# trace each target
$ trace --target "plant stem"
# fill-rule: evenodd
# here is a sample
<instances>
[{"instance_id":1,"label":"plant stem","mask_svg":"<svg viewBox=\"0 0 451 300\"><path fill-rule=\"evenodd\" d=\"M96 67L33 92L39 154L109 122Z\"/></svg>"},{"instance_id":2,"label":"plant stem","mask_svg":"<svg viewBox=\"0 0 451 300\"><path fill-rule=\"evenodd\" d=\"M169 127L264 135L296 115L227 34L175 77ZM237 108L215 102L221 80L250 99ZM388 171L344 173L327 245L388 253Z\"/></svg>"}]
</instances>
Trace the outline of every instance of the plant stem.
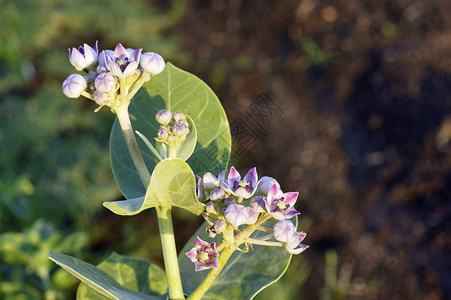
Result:
<instances>
[{"instance_id":1,"label":"plant stem","mask_svg":"<svg viewBox=\"0 0 451 300\"><path fill-rule=\"evenodd\" d=\"M128 105L123 105L123 104L118 107L115 110L118 119L123 132L124 137L127 145L135 166L143 185L146 189L149 184L150 180L150 174L145 164L142 156L139 149L131 124L128 112Z\"/></svg>"},{"instance_id":2,"label":"plant stem","mask_svg":"<svg viewBox=\"0 0 451 300\"><path fill-rule=\"evenodd\" d=\"M202 282L196 289L188 298L188 300L196 300L201 299L201 297L205 294L212 284L221 271L225 264L234 252L234 248L230 246L229 247L225 247L218 259L218 268L213 268L204 279Z\"/></svg>"},{"instance_id":3,"label":"plant stem","mask_svg":"<svg viewBox=\"0 0 451 300\"><path fill-rule=\"evenodd\" d=\"M178 263L177 252L175 242L172 222L171 209L165 209L161 207L156 207L157 214L161 240L163 251L164 262L166 273L169 289L169 299L185 299L182 286L179 269Z\"/></svg>"}]
</instances>

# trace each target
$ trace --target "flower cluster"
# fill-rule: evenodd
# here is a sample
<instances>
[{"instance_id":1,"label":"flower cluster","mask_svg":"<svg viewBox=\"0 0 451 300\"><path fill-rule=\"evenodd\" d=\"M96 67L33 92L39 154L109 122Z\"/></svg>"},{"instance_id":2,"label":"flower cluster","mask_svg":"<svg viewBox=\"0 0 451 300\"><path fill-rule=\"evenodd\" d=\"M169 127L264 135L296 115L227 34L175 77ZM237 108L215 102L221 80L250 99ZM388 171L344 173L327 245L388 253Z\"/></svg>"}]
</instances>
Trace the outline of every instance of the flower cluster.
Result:
<instances>
[{"instance_id":1,"label":"flower cluster","mask_svg":"<svg viewBox=\"0 0 451 300\"><path fill-rule=\"evenodd\" d=\"M237 244L236 233L245 231L246 226L253 226L252 231L261 230L272 233L262 238L253 238L249 236L237 242L241 243L258 244L272 246L284 246L287 251L292 254L298 254L309 247L301 243L307 234L298 232L290 219L300 213L294 208L298 195L297 191L284 193L276 179L264 176L259 181L255 167L249 170L243 178L233 165L227 175L227 170L223 171L217 176L209 172L205 173L202 178L198 177L197 194L199 200L205 199L206 209L204 216L210 224L207 230L211 238L218 234L222 235L223 241ZM200 270L199 263L191 258L197 246L187 253L196 266L196 271ZM263 227L271 220L278 221L270 228ZM216 267L212 264L208 265L202 264L202 270L207 268Z\"/></svg>"},{"instance_id":2,"label":"flower cluster","mask_svg":"<svg viewBox=\"0 0 451 300\"><path fill-rule=\"evenodd\" d=\"M155 139L159 142L165 143L168 145L177 145L181 143L186 137L190 131L189 126L186 115L177 112L173 113L165 109L160 111L155 115L156 120L160 125L158 132L158 138Z\"/></svg>"},{"instance_id":3,"label":"flower cluster","mask_svg":"<svg viewBox=\"0 0 451 300\"><path fill-rule=\"evenodd\" d=\"M95 101L100 107L105 106L109 106L113 109L130 100L143 84L150 79L151 75L156 75L162 72L165 66L165 62L161 56L153 52L141 53L143 49L137 49L125 48L119 43L114 50L103 50L100 54L98 48L98 42L92 47L86 44L77 48L69 49L69 59L71 63L77 71L84 71L88 75L73 74L69 75L62 85L63 93L70 98L77 98L83 96Z\"/></svg>"}]
</instances>

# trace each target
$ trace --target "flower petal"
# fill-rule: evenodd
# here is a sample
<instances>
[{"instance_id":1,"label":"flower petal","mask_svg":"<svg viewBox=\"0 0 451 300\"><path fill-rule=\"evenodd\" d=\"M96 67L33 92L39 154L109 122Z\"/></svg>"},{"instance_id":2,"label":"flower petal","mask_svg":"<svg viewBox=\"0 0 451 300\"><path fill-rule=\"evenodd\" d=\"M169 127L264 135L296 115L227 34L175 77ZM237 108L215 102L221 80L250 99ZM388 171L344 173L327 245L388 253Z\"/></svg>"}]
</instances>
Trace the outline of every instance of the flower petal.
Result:
<instances>
[{"instance_id":1,"label":"flower petal","mask_svg":"<svg viewBox=\"0 0 451 300\"><path fill-rule=\"evenodd\" d=\"M126 55L124 56L129 57L128 52L120 43L115 47L114 52L112 56L115 57L119 57L123 55Z\"/></svg>"},{"instance_id":2,"label":"flower petal","mask_svg":"<svg viewBox=\"0 0 451 300\"><path fill-rule=\"evenodd\" d=\"M299 194L298 192L288 192L284 194L283 193L284 200L285 198L285 203L291 205L289 206L293 206L296 202Z\"/></svg>"},{"instance_id":3,"label":"flower petal","mask_svg":"<svg viewBox=\"0 0 451 300\"><path fill-rule=\"evenodd\" d=\"M279 189L276 184L273 184L271 188L268 193L267 198L271 200L275 198L278 194L279 193Z\"/></svg>"},{"instance_id":4,"label":"flower petal","mask_svg":"<svg viewBox=\"0 0 451 300\"><path fill-rule=\"evenodd\" d=\"M250 169L246 175L245 175L244 179L246 182L251 181L253 189L255 189L257 186L258 176L256 171L256 167L255 167L251 169Z\"/></svg>"}]
</instances>

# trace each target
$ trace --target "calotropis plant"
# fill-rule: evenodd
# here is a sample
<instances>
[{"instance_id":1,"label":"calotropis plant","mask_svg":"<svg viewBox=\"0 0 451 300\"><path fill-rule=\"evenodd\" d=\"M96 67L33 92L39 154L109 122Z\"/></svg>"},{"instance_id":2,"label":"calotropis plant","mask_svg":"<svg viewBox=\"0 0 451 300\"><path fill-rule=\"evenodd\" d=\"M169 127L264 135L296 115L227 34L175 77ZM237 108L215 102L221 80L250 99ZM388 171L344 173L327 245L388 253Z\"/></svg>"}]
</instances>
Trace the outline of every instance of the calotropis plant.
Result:
<instances>
[{"instance_id":1,"label":"calotropis plant","mask_svg":"<svg viewBox=\"0 0 451 300\"><path fill-rule=\"evenodd\" d=\"M157 266L143 260L115 254L96 267L67 255L49 252L49 258L78 278L84 283L78 288L77 299L102 299L106 296L112 299L251 299L265 287L278 280L288 267L292 254L299 254L309 246L301 244L307 234L296 231L298 211L293 207L298 197L298 192L283 192L276 179L265 176L259 179L256 168L250 169L244 177L233 167L227 168L231 147L230 131L224 111L219 101L209 87L198 78L165 62L159 54L124 47L120 43L112 50L98 51L97 41L94 47L87 46L69 49L69 61L81 74L72 74L63 82L63 93L70 98L86 97L98 105L96 111L107 105L117 117L110 137L111 162L115 180L126 199L121 201L105 202L104 206L116 214L130 216L150 208L156 208L162 244L165 272ZM204 223L177 255L170 211L174 205L206 219ZM126 287L118 282L127 282ZM139 143L134 135L140 136Z\"/></svg>"}]
</instances>

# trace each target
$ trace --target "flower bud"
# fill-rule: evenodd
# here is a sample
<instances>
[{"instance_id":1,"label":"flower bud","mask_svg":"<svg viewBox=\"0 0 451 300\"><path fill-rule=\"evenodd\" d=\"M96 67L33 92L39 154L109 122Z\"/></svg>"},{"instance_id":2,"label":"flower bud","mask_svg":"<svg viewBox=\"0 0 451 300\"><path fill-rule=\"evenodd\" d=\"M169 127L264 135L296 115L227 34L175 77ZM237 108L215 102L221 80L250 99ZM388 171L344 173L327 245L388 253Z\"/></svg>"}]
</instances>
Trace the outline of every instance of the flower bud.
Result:
<instances>
[{"instance_id":1,"label":"flower bud","mask_svg":"<svg viewBox=\"0 0 451 300\"><path fill-rule=\"evenodd\" d=\"M251 207L246 207L248 215L248 216L245 223L246 224L252 225L256 223L258 219L258 215L260 215Z\"/></svg>"},{"instance_id":2,"label":"flower bud","mask_svg":"<svg viewBox=\"0 0 451 300\"><path fill-rule=\"evenodd\" d=\"M217 212L217 207L215 203L211 201L206 204L206 209L207 213L212 214L216 214Z\"/></svg>"},{"instance_id":3,"label":"flower bud","mask_svg":"<svg viewBox=\"0 0 451 300\"><path fill-rule=\"evenodd\" d=\"M78 74L70 74L63 83L62 88L64 95L65 95L70 98L76 98L80 97L81 93L86 89L87 85L86 79L82 76Z\"/></svg>"},{"instance_id":4,"label":"flower bud","mask_svg":"<svg viewBox=\"0 0 451 300\"><path fill-rule=\"evenodd\" d=\"M250 201L250 205L256 212L261 213L266 211L265 203L264 201L264 197L260 196L256 196Z\"/></svg>"},{"instance_id":5,"label":"flower bud","mask_svg":"<svg viewBox=\"0 0 451 300\"><path fill-rule=\"evenodd\" d=\"M176 123L172 128L172 132L175 136L180 137L186 136L189 132L189 131L188 127L182 124L178 123Z\"/></svg>"},{"instance_id":6,"label":"flower bud","mask_svg":"<svg viewBox=\"0 0 451 300\"><path fill-rule=\"evenodd\" d=\"M206 172L203 177L203 186L205 190L210 191L219 187L219 183L217 178L210 172Z\"/></svg>"},{"instance_id":7,"label":"flower bud","mask_svg":"<svg viewBox=\"0 0 451 300\"><path fill-rule=\"evenodd\" d=\"M96 72L99 74L108 72L108 70L105 65L106 64L99 64L96 69ZM99 56L100 58L100 55Z\"/></svg>"},{"instance_id":8,"label":"flower bud","mask_svg":"<svg viewBox=\"0 0 451 300\"><path fill-rule=\"evenodd\" d=\"M214 224L214 228L217 233L221 233L226 230L227 225L225 221L221 219L217 220Z\"/></svg>"},{"instance_id":9,"label":"flower bud","mask_svg":"<svg viewBox=\"0 0 451 300\"><path fill-rule=\"evenodd\" d=\"M141 55L140 64L143 69L147 72L151 73L152 75L156 75L160 73L164 70L165 64L164 60L159 54L151 52L147 52Z\"/></svg>"},{"instance_id":10,"label":"flower bud","mask_svg":"<svg viewBox=\"0 0 451 300\"><path fill-rule=\"evenodd\" d=\"M158 112L155 117L156 121L162 125L167 125L170 123L172 116L172 115L168 110L164 109Z\"/></svg>"},{"instance_id":11,"label":"flower bud","mask_svg":"<svg viewBox=\"0 0 451 300\"><path fill-rule=\"evenodd\" d=\"M174 120L174 121L178 122L184 119L185 119L185 115L181 113L175 112L174 112L172 116Z\"/></svg>"},{"instance_id":12,"label":"flower bud","mask_svg":"<svg viewBox=\"0 0 451 300\"><path fill-rule=\"evenodd\" d=\"M224 205L227 206L228 206L232 204L236 204L236 200L230 197L228 199L227 197L224 201Z\"/></svg>"},{"instance_id":13,"label":"flower bud","mask_svg":"<svg viewBox=\"0 0 451 300\"><path fill-rule=\"evenodd\" d=\"M182 124L189 128L189 124L187 120L186 119L182 119L177 122L181 124Z\"/></svg>"},{"instance_id":14,"label":"flower bud","mask_svg":"<svg viewBox=\"0 0 451 300\"><path fill-rule=\"evenodd\" d=\"M115 77L108 73L102 73L96 77L94 84L96 89L100 92L108 93L114 90L117 81L116 77Z\"/></svg>"},{"instance_id":15,"label":"flower bud","mask_svg":"<svg viewBox=\"0 0 451 300\"><path fill-rule=\"evenodd\" d=\"M230 205L229 205L224 214L227 221L235 227L237 227L241 225L246 223L248 216L247 208L242 205L238 204L232 204Z\"/></svg>"},{"instance_id":16,"label":"flower bud","mask_svg":"<svg viewBox=\"0 0 451 300\"><path fill-rule=\"evenodd\" d=\"M163 141L167 139L169 134L166 128L167 127L161 126L160 127L158 133L158 139L159 139Z\"/></svg>"},{"instance_id":17,"label":"flower bud","mask_svg":"<svg viewBox=\"0 0 451 300\"><path fill-rule=\"evenodd\" d=\"M210 194L210 200L213 201L220 201L224 199L225 197L225 192L221 189L214 189Z\"/></svg>"},{"instance_id":18,"label":"flower bud","mask_svg":"<svg viewBox=\"0 0 451 300\"><path fill-rule=\"evenodd\" d=\"M295 233L295 227L291 221L286 219L282 220L281 220L274 225L274 238L279 241L283 242L287 242L292 238Z\"/></svg>"},{"instance_id":19,"label":"flower bud","mask_svg":"<svg viewBox=\"0 0 451 300\"><path fill-rule=\"evenodd\" d=\"M95 100L95 101L98 105L102 106L107 104L109 99L109 95L107 93L101 92L97 90L95 92L94 90L93 96Z\"/></svg>"},{"instance_id":20,"label":"flower bud","mask_svg":"<svg viewBox=\"0 0 451 300\"><path fill-rule=\"evenodd\" d=\"M280 191L280 186L276 179L275 179L271 177L265 176L263 177L262 177L258 186L258 188L263 194L267 195L273 185L275 184Z\"/></svg>"}]
</instances>

